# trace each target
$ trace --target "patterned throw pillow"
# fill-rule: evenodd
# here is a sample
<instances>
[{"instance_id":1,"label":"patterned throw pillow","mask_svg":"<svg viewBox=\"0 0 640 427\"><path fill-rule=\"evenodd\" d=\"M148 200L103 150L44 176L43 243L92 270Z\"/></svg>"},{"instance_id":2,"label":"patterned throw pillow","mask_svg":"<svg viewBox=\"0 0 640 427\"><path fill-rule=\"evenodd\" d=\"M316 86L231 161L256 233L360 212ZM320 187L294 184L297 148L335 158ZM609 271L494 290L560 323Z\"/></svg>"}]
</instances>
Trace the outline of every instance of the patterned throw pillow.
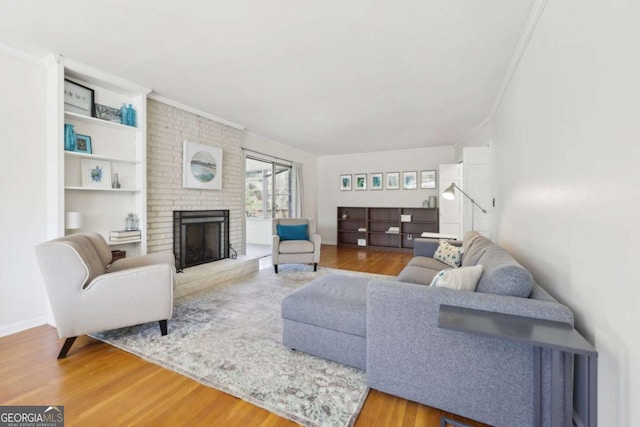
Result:
<instances>
[{"instance_id":1,"label":"patterned throw pillow","mask_svg":"<svg viewBox=\"0 0 640 427\"><path fill-rule=\"evenodd\" d=\"M442 262L452 267L459 267L461 263L463 248L449 244L446 240L441 240L433 258Z\"/></svg>"},{"instance_id":2,"label":"patterned throw pillow","mask_svg":"<svg viewBox=\"0 0 640 427\"><path fill-rule=\"evenodd\" d=\"M474 292L478 282L482 274L483 266L479 264L478 265L465 267L445 269L437 274L431 282L431 286L438 287L444 287L452 289L468 291Z\"/></svg>"}]
</instances>

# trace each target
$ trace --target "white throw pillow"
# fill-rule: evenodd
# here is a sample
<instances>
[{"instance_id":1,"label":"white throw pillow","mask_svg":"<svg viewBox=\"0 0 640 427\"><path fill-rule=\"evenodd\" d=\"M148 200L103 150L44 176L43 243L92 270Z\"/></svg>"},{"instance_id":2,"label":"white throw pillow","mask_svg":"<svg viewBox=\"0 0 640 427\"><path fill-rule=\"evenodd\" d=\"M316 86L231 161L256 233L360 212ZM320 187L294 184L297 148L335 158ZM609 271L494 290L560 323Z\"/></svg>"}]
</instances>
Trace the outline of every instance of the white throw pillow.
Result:
<instances>
[{"instance_id":1,"label":"white throw pillow","mask_svg":"<svg viewBox=\"0 0 640 427\"><path fill-rule=\"evenodd\" d=\"M442 262L452 267L459 267L461 263L463 248L449 244L446 240L441 240L437 249L434 254L433 258Z\"/></svg>"},{"instance_id":2,"label":"white throw pillow","mask_svg":"<svg viewBox=\"0 0 640 427\"><path fill-rule=\"evenodd\" d=\"M431 282L431 286L438 287L444 287L452 289L470 291L475 291L478 282L483 272L483 265L477 264L479 265L456 268L445 269L438 273Z\"/></svg>"}]
</instances>

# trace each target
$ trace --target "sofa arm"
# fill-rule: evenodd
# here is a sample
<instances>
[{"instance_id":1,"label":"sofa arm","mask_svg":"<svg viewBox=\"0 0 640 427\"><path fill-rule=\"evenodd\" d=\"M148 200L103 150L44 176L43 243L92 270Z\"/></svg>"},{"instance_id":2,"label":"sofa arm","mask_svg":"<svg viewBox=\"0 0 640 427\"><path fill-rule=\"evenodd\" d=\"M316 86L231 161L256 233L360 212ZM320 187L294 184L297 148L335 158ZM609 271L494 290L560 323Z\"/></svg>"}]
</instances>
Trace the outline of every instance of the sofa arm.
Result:
<instances>
[{"instance_id":1,"label":"sofa arm","mask_svg":"<svg viewBox=\"0 0 640 427\"><path fill-rule=\"evenodd\" d=\"M279 261L279 249L280 239L279 235L272 235L272 262L274 265L278 265Z\"/></svg>"},{"instance_id":2,"label":"sofa arm","mask_svg":"<svg viewBox=\"0 0 640 427\"><path fill-rule=\"evenodd\" d=\"M551 320L573 324L573 316L570 310L560 303L463 291L398 282L374 280L369 283L367 294L367 385L375 389L493 425L530 425L533 414L533 405L531 397L533 348L529 345L438 328L439 307L443 304Z\"/></svg>"},{"instance_id":3,"label":"sofa arm","mask_svg":"<svg viewBox=\"0 0 640 427\"><path fill-rule=\"evenodd\" d=\"M314 245L314 263L318 263L320 258L321 240L321 236L318 234L311 234L310 239Z\"/></svg>"},{"instance_id":4,"label":"sofa arm","mask_svg":"<svg viewBox=\"0 0 640 427\"><path fill-rule=\"evenodd\" d=\"M119 259L110 264L106 271L109 273L127 270L133 268L148 266L159 264L167 264L175 268L175 256L172 251L161 251L148 254Z\"/></svg>"},{"instance_id":5,"label":"sofa arm","mask_svg":"<svg viewBox=\"0 0 640 427\"><path fill-rule=\"evenodd\" d=\"M415 238L414 241L414 256L420 256L433 258L433 256L438 247L439 243L439 239L423 238Z\"/></svg>"},{"instance_id":6,"label":"sofa arm","mask_svg":"<svg viewBox=\"0 0 640 427\"><path fill-rule=\"evenodd\" d=\"M155 265L139 267L100 275L90 282L83 290L85 300L95 302L99 306L105 307L110 306L125 305L133 301L141 303L145 306L156 306L169 309L169 315L173 306L173 296L175 271L173 266L166 264L155 264Z\"/></svg>"}]
</instances>

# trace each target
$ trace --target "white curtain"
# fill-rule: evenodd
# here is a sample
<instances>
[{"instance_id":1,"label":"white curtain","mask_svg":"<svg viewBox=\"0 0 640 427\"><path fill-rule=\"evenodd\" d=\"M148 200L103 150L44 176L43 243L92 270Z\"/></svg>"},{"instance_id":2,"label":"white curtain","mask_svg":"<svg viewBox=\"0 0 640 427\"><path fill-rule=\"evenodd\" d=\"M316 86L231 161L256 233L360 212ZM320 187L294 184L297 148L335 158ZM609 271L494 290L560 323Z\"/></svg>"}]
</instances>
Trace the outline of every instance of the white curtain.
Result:
<instances>
[{"instance_id":1,"label":"white curtain","mask_svg":"<svg viewBox=\"0 0 640 427\"><path fill-rule=\"evenodd\" d=\"M303 174L303 165L300 163L296 163L294 162L292 166L293 168L293 187L292 191L293 195L293 217L297 217L301 218L304 217L304 197Z\"/></svg>"}]
</instances>

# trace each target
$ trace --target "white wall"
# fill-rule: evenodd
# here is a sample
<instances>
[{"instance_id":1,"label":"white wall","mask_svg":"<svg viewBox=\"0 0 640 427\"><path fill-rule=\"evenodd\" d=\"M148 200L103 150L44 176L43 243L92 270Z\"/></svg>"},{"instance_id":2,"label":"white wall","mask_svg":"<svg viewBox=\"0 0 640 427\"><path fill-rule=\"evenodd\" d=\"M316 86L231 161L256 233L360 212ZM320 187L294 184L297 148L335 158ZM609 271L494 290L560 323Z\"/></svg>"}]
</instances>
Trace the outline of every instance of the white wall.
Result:
<instances>
[{"instance_id":1,"label":"white wall","mask_svg":"<svg viewBox=\"0 0 640 427\"><path fill-rule=\"evenodd\" d=\"M46 71L44 65L9 54L0 45L0 94L0 144L2 151L0 158L0 199L2 203L0 219L0 315L0 336L6 335L47 322L47 298L35 257L34 246L46 240Z\"/></svg>"},{"instance_id":2,"label":"white wall","mask_svg":"<svg viewBox=\"0 0 640 427\"><path fill-rule=\"evenodd\" d=\"M601 426L640 426L640 300L640 271L638 267L640 232L640 73L640 3L626 0L589 2L567 0L548 2L528 47L497 111L494 124L496 139L494 146L495 193L496 199L494 234L496 240L533 272L535 279L575 312L577 328L596 346L599 353L598 419Z\"/></svg>"},{"instance_id":3,"label":"white wall","mask_svg":"<svg viewBox=\"0 0 640 427\"><path fill-rule=\"evenodd\" d=\"M392 190L340 191L340 175L345 174L399 172L402 178L402 171L418 171L418 181L421 170L437 170L440 163L452 163L454 159L454 147L436 147L420 149L391 151L335 156L326 156L318 158L318 231L322 238L323 243L336 244L337 206L423 207L423 202L430 196L439 196L437 189L431 190Z\"/></svg>"}]
</instances>

